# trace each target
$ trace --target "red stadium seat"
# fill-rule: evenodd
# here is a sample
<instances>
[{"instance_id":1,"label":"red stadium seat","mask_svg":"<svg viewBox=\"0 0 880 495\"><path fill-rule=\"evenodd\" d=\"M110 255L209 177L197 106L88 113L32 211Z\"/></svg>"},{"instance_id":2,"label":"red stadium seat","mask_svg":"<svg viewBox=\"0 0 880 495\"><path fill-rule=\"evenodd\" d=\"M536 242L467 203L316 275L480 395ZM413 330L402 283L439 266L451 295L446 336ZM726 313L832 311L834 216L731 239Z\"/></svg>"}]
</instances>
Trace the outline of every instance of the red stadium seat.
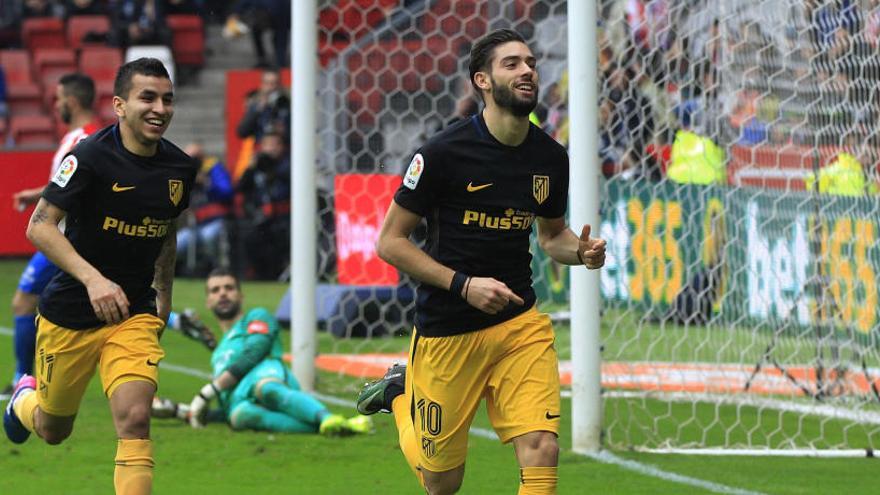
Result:
<instances>
[{"instance_id":1,"label":"red stadium seat","mask_svg":"<svg viewBox=\"0 0 880 495\"><path fill-rule=\"evenodd\" d=\"M67 34L68 46L75 49L79 49L85 46L101 46L106 44L102 41L94 41L88 42L83 39L88 35L102 35L106 36L110 30L110 22L107 16L98 15L90 16L75 16L70 18L67 23Z\"/></svg>"},{"instance_id":2,"label":"red stadium seat","mask_svg":"<svg viewBox=\"0 0 880 495\"><path fill-rule=\"evenodd\" d=\"M63 48L47 48L34 51L34 68L43 93L43 100L46 108L51 108L54 99L57 84L61 76L71 73L76 72L76 56L73 49Z\"/></svg>"},{"instance_id":3,"label":"red stadium seat","mask_svg":"<svg viewBox=\"0 0 880 495\"><path fill-rule=\"evenodd\" d=\"M51 118L43 115L29 115L17 116L13 115L10 124L10 132L15 142L16 146L27 146L31 147L44 146L55 146L57 139L53 122Z\"/></svg>"},{"instance_id":4,"label":"red stadium seat","mask_svg":"<svg viewBox=\"0 0 880 495\"><path fill-rule=\"evenodd\" d=\"M44 108L40 88L34 83L29 82L23 84L19 83L7 85L7 103L9 107L9 111L11 115L38 115L44 113Z\"/></svg>"},{"instance_id":5,"label":"red stadium seat","mask_svg":"<svg viewBox=\"0 0 880 495\"><path fill-rule=\"evenodd\" d=\"M29 53L24 50L0 50L0 64L3 68L7 84L29 84L33 82L33 76Z\"/></svg>"},{"instance_id":6,"label":"red stadium seat","mask_svg":"<svg viewBox=\"0 0 880 495\"><path fill-rule=\"evenodd\" d=\"M203 22L200 16L194 15L169 15L166 19L167 24L172 32L172 51L175 59L178 64L186 66L202 67L205 63L205 46Z\"/></svg>"},{"instance_id":7,"label":"red stadium seat","mask_svg":"<svg viewBox=\"0 0 880 495\"><path fill-rule=\"evenodd\" d=\"M119 49L110 47L98 47L84 46L81 52L79 62L79 71L90 76L97 83L100 81L113 81L118 68L122 65L123 61L122 53Z\"/></svg>"},{"instance_id":8,"label":"red stadium seat","mask_svg":"<svg viewBox=\"0 0 880 495\"><path fill-rule=\"evenodd\" d=\"M7 99L10 113L14 115L22 115L39 114L44 112L39 85L34 81L30 56L26 50L0 50L0 64L3 68L7 86Z\"/></svg>"},{"instance_id":9,"label":"red stadium seat","mask_svg":"<svg viewBox=\"0 0 880 495\"><path fill-rule=\"evenodd\" d=\"M76 71L76 55L74 49L64 48L46 48L35 51L33 56L35 73L40 81L47 80L47 74L59 76L65 73Z\"/></svg>"},{"instance_id":10,"label":"red stadium seat","mask_svg":"<svg viewBox=\"0 0 880 495\"><path fill-rule=\"evenodd\" d=\"M67 41L64 34L64 24L61 19L52 17L35 18L25 19L22 24L22 39L25 47L31 51L42 48L61 48L65 46Z\"/></svg>"}]
</instances>

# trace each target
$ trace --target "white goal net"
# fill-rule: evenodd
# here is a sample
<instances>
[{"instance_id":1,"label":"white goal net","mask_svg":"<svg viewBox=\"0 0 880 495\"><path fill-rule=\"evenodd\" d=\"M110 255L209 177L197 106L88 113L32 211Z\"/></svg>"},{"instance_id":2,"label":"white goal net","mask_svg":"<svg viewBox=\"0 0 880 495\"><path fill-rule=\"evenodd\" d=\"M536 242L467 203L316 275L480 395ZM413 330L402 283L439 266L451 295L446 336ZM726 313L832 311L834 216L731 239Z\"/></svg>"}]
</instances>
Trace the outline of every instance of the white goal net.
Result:
<instances>
[{"instance_id":1,"label":"white goal net","mask_svg":"<svg viewBox=\"0 0 880 495\"><path fill-rule=\"evenodd\" d=\"M815 1L775 0L599 0L599 119L602 225L593 229L608 241L608 260L601 273L602 325L603 445L608 448L807 450L872 449L880 438L880 367L877 344L880 217L876 192L880 111L880 5L870 0ZM568 143L567 2L559 0L353 0L320 3L318 99L319 232L318 315L320 326L317 366L325 389L354 396L361 382L380 375L391 362L405 360L413 307L412 282L376 259L373 247L385 209L414 150L439 128L476 110L465 68L471 42L489 30L506 26L522 32L537 57L542 91L536 116L541 126L563 144ZM555 316L563 384L571 383L568 271L534 250L533 273L541 308Z\"/></svg>"}]
</instances>

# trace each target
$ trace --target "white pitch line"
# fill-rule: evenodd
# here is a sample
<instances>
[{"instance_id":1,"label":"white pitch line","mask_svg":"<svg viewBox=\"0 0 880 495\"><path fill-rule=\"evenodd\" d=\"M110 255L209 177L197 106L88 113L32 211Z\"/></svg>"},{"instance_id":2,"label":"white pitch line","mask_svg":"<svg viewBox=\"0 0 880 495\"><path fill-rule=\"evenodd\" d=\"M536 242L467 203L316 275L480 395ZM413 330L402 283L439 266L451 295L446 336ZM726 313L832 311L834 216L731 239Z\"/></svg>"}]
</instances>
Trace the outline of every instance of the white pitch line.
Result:
<instances>
[{"instance_id":1,"label":"white pitch line","mask_svg":"<svg viewBox=\"0 0 880 495\"><path fill-rule=\"evenodd\" d=\"M620 457L608 451L603 450L597 453L580 452L576 451L575 452L603 463L615 465L647 476L654 477L669 481L705 489L714 493L734 495L765 495L761 492L758 492L742 489L687 476L663 470L656 467Z\"/></svg>"},{"instance_id":2,"label":"white pitch line","mask_svg":"<svg viewBox=\"0 0 880 495\"><path fill-rule=\"evenodd\" d=\"M575 453L603 463L615 465L638 473L647 476L705 489L715 493L730 495L765 495L763 493L736 488L667 471L632 460L621 458L608 451L602 451L596 454L574 451ZM166 370L207 380L211 378L211 374L205 371L189 367L163 362L160 367ZM355 401L321 393L313 392L314 397L327 403L342 407L355 408ZM468 432L473 436L493 440L498 440L497 435L492 431L484 428L472 427ZM0 334L10 336L14 333L11 329L0 327Z\"/></svg>"}]
</instances>

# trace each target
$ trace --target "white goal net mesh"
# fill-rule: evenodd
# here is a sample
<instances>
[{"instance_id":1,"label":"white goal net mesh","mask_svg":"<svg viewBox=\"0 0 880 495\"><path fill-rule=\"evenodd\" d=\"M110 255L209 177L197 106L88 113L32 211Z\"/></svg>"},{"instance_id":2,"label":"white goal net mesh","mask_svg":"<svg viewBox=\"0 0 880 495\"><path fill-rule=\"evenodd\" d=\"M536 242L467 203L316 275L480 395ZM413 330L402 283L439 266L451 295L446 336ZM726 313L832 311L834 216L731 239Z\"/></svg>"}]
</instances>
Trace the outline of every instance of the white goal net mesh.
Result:
<instances>
[{"instance_id":1,"label":"white goal net mesh","mask_svg":"<svg viewBox=\"0 0 880 495\"><path fill-rule=\"evenodd\" d=\"M880 111L880 2L865 0L817 1L599 0L599 113L602 175L600 235L608 241L608 260L601 273L602 321L603 444L612 448L689 448L828 449L873 448L880 436L880 373L876 337L880 259L876 165ZM391 361L405 360L413 307L412 282L375 259L373 247L386 206L416 147L453 119L475 112L466 66L470 44L490 29L509 26L524 35L538 59L542 95L535 115L543 128L563 144L568 144L566 2L559 0L352 0L320 3L319 140L319 317L321 324L317 365L326 386L353 395L362 381L380 375ZM568 271L534 250L533 273L541 308L555 316L563 384L571 382Z\"/></svg>"}]
</instances>

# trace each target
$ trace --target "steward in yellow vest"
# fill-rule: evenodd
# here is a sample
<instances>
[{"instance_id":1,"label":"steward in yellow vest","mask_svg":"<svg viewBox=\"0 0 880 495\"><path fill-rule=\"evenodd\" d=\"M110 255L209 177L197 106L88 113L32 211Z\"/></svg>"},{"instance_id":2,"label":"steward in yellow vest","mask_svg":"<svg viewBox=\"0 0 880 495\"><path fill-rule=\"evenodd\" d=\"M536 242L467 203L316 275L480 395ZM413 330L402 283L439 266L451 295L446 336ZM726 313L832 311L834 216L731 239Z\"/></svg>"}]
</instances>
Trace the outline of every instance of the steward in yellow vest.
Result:
<instances>
[{"instance_id":1,"label":"steward in yellow vest","mask_svg":"<svg viewBox=\"0 0 880 495\"><path fill-rule=\"evenodd\" d=\"M724 184L727 178L726 171L726 158L724 150L714 143L711 139L686 130L678 130L676 134L672 147L670 164L666 174L669 179L677 183L706 185L715 184Z\"/></svg>"},{"instance_id":2,"label":"steward in yellow vest","mask_svg":"<svg viewBox=\"0 0 880 495\"><path fill-rule=\"evenodd\" d=\"M849 153L843 152L838 155L835 161L819 170L818 189L819 193L847 196L861 196L865 194L876 194L878 189L876 184L868 181L864 173L863 167L856 157ZM810 191L814 190L816 181L814 173L809 172L804 180L806 190Z\"/></svg>"}]
</instances>

